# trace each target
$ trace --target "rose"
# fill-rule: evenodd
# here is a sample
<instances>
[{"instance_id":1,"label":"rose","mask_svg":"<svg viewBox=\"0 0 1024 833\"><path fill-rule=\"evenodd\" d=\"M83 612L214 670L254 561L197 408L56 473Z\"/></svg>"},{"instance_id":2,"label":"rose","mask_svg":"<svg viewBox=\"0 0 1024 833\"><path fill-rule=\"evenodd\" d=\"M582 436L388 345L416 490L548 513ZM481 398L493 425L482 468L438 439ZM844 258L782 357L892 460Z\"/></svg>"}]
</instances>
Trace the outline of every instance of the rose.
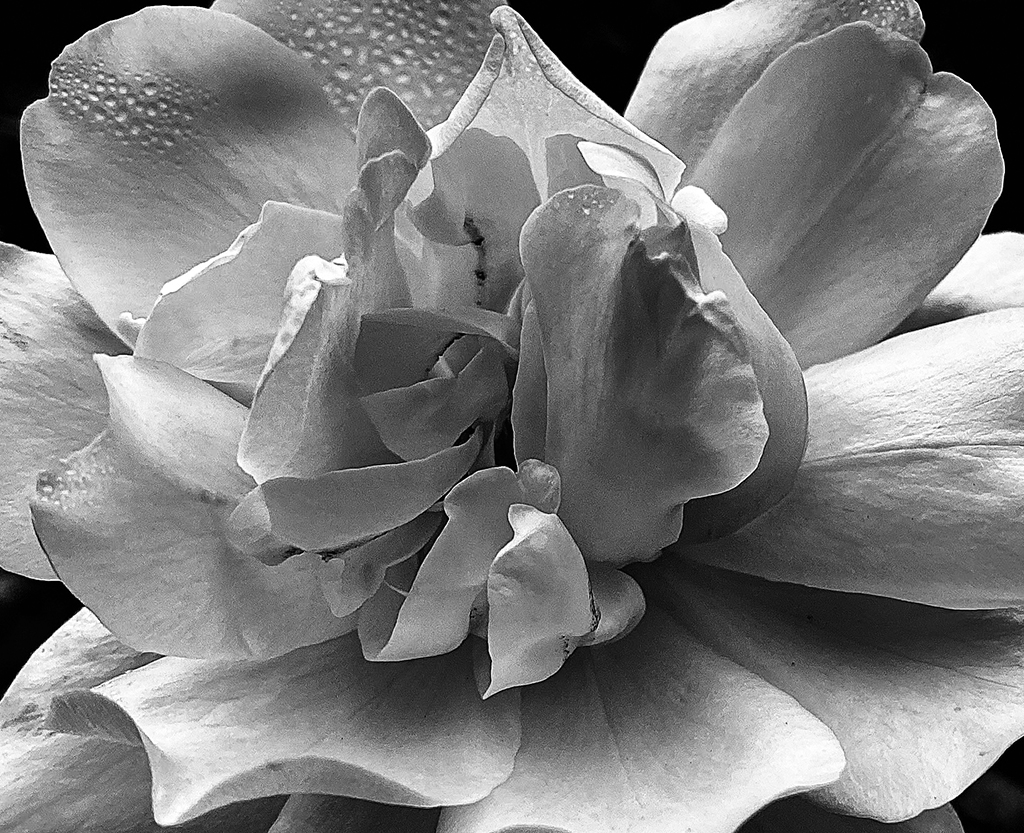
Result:
<instances>
[{"instance_id":1,"label":"rose","mask_svg":"<svg viewBox=\"0 0 1024 833\"><path fill-rule=\"evenodd\" d=\"M160 820L186 818L216 805L267 794L335 792L394 803L472 805L445 810L441 826L484 831L518 823L579 828L730 829L771 798L812 787L825 806L894 820L953 796L1018 732L1014 614L990 609L1016 603L1013 574L1015 312L994 313L901 338L808 371L812 431L803 464L802 384L793 356L720 250L716 207L693 189L675 190L678 161L584 92L509 11L495 17L504 39L430 144L394 97L376 92L365 102L355 154L361 178L341 217L272 203L234 246L168 286L138 335L137 355L168 359L221 387L147 358L101 360L112 406L108 433L39 482L36 528L61 577L130 645L207 661L157 660L123 650L85 619L55 644L71 684L45 683L46 653L27 669L8 702L25 724L38 690L101 687L56 698L44 734L21 731L4 745L20 784L8 800L39 827L40 767L94 795L100 770L120 786L129 813L139 813L140 745L148 750ZM695 174L732 217L724 242L807 365L876 341L903 318L974 239L998 187L998 155L988 111L964 84L940 76L922 93L926 70L913 43L863 25L843 26L766 64L806 29L766 46L762 65L739 71L726 60L707 90L734 89L733 99L655 94L697 59L666 40L641 85L630 114L669 144L684 136ZM225 76L215 96L197 86L141 108L179 113L146 132L157 191L122 195L166 211L176 198L203 221L247 197L231 171L258 177L282 151L242 141L331 135L331 111L258 54L277 47L244 24L214 14L155 12L94 34L91 48L124 50L113 64L153 51ZM101 156L113 147L71 114L103 101L94 87L65 104L39 105L26 121L30 187L66 267L99 312L129 340L151 299L142 288L104 297L101 273L115 264L126 280L141 256L180 272L157 228L191 242L174 224L109 208L148 234L115 256L76 208L75 188L53 195L63 143ZM410 565L424 576L441 537L423 562L388 563L434 532L441 513L429 505L445 493L446 534L462 546L491 538L485 589L471 582L480 636L448 656L412 662L391 650L441 652L427 644L462 586L439 580L392 590ZM813 66L875 91L871 105L808 125L778 103ZM519 339L512 409L518 459L542 457L515 476L485 465L508 404L500 382ZM298 795L285 806L278 830L309 816L371 816L387 827L406 823L379 805ZM347 176L312 152L262 196L301 186L313 207ZM795 244L745 188L755 181L779 216L797 224L813 204L827 233ZM274 818L281 804L253 801L205 823L216 829ZM291 269L287 311L247 419L244 406L277 321L283 279ZM768 146L794 148L814 138L814 154L770 159L745 153L750 123ZM634 577L651 605L635 632L602 648L579 647L563 669L559 650L628 631L641 613ZM359 610L359 638L326 639L344 630L353 589L374 593ZM614 570L674 541L685 501L683 541L651 566ZM890 222L870 239L847 219L852 205ZM403 274L421 295L418 312L392 312ZM461 332L442 362L409 376L409 359L435 355ZM811 825L815 805L786 803L774 812ZM657 104L696 100L692 127ZM745 3L701 22L724 25L759 8ZM894 289L881 303L868 279L885 268ZM846 164L843 190L813 179ZM117 139L118 124L118 97L101 112ZM195 52L174 49L188 19ZM16 275L49 263L18 254ZM812 528L827 550L820 556L801 539ZM401 202L431 147L435 160ZM948 214L951 183L962 179L954 218ZM475 649L485 701L468 670ZM832 149L828 172L806 167ZM925 541L926 566L904 540ZM950 279L970 275L981 248ZM96 207L96 183L77 197ZM695 737L715 754L693 756ZM939 397L931 380L954 378ZM858 563L836 571L836 553ZM721 566L775 579L741 578ZM547 594L531 609L528 588ZM846 146L821 139L841 130ZM57 66L72 75L77 54Z\"/></svg>"}]
</instances>

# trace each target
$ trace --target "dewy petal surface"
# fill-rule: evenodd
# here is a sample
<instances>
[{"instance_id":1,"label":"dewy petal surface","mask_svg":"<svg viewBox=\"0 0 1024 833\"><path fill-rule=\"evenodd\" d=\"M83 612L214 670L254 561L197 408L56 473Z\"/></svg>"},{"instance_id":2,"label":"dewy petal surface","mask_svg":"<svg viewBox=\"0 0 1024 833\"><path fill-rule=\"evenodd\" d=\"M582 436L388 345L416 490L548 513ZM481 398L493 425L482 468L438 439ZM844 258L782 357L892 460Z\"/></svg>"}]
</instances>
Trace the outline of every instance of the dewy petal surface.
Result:
<instances>
[{"instance_id":1,"label":"dewy petal surface","mask_svg":"<svg viewBox=\"0 0 1024 833\"><path fill-rule=\"evenodd\" d=\"M701 547L678 547L678 555L770 578L838 590L870 593L947 607L964 608L1018 606L1024 601L1024 529L1020 512L1024 490L1024 309L1011 309L977 315L896 337L862 352L811 369L806 375L811 416L807 454L791 493L773 509L731 537Z\"/></svg>"},{"instance_id":2,"label":"dewy petal surface","mask_svg":"<svg viewBox=\"0 0 1024 833\"><path fill-rule=\"evenodd\" d=\"M794 797L773 804L763 810L741 828L737 833L965 833L953 808L948 804L933 810L929 810L909 820L890 824L868 819L832 813L801 797Z\"/></svg>"},{"instance_id":3,"label":"dewy petal surface","mask_svg":"<svg viewBox=\"0 0 1024 833\"><path fill-rule=\"evenodd\" d=\"M127 357L103 357L100 364L112 403L109 429L56 470L42 474L32 509L36 533L61 579L120 638L137 649L182 656L237 657L274 655L342 634L351 626L333 616L319 586L312 555L296 556L279 567L268 567L230 547L226 539L226 518L253 483L234 461L245 409L214 388L166 364Z\"/></svg>"},{"instance_id":4,"label":"dewy petal surface","mask_svg":"<svg viewBox=\"0 0 1024 833\"><path fill-rule=\"evenodd\" d=\"M100 736L64 735L50 711L50 700L68 690L96 685L157 658L132 651L112 637L88 610L82 610L66 623L33 655L5 695L0 708L0 827L25 833L159 833L150 808L151 782L144 750ZM184 833L264 833L272 823L282 802L275 798L233 805L230 809L202 817L180 829Z\"/></svg>"},{"instance_id":5,"label":"dewy petal surface","mask_svg":"<svg viewBox=\"0 0 1024 833\"><path fill-rule=\"evenodd\" d=\"M564 493L559 513L587 559L624 563L649 558L679 537L683 502L736 487L757 467L768 433L755 375L741 326L722 292L703 293L692 247L661 247L661 240L640 235L638 205L615 191L588 185L561 192L535 212L524 228L522 242L527 279L536 308L547 376L547 419L545 460L560 472ZM672 234L688 235L683 225Z\"/></svg>"},{"instance_id":6,"label":"dewy petal surface","mask_svg":"<svg viewBox=\"0 0 1024 833\"><path fill-rule=\"evenodd\" d=\"M706 833L731 833L747 816L774 798L832 781L843 769L843 755L832 733L783 692L711 650L660 611L650 611L631 636L605 647L578 650L555 677L522 690L522 742L511 777L477 805L444 809L438 833L495 833L499 831L535 829L565 833L674 833L685 828Z\"/></svg>"},{"instance_id":7,"label":"dewy petal surface","mask_svg":"<svg viewBox=\"0 0 1024 833\"><path fill-rule=\"evenodd\" d=\"M963 317L1005 308L1024 307L1024 234L1013 232L1001 232L981 236L961 260L899 327L897 331L907 331L937 324Z\"/></svg>"},{"instance_id":8,"label":"dewy petal surface","mask_svg":"<svg viewBox=\"0 0 1024 833\"><path fill-rule=\"evenodd\" d=\"M791 47L848 23L864 20L918 41L925 27L915 0L739 0L676 25L661 38L651 55L626 110L626 118L666 145L690 166L700 163L709 144L746 91L753 86L771 63Z\"/></svg>"},{"instance_id":9,"label":"dewy petal surface","mask_svg":"<svg viewBox=\"0 0 1024 833\"><path fill-rule=\"evenodd\" d=\"M4 569L38 579L56 578L34 536L27 507L39 468L70 453L96 435L106 423L106 394L90 357L92 352L123 352L126 347L114 338L70 285L53 256L32 253L7 244L0 244L0 412L3 416L3 465L0 469L0 562Z\"/></svg>"},{"instance_id":10,"label":"dewy petal surface","mask_svg":"<svg viewBox=\"0 0 1024 833\"><path fill-rule=\"evenodd\" d=\"M211 381L240 383L250 390L255 388L276 334L284 303L287 278L294 265L306 255L318 255L330 261L342 253L342 218L336 214L271 201L263 206L258 222L242 231L226 251L164 286L159 300L140 331L134 355L168 362L198 377Z\"/></svg>"},{"instance_id":11,"label":"dewy petal surface","mask_svg":"<svg viewBox=\"0 0 1024 833\"><path fill-rule=\"evenodd\" d=\"M877 342L911 312L977 239L1001 187L1003 168L992 113L976 91L957 77L944 73L933 75L926 54L913 42L859 22L795 47L775 62L741 100L690 177L728 213L730 227L721 240L749 287L793 346L804 367L832 359Z\"/></svg>"},{"instance_id":12,"label":"dewy petal surface","mask_svg":"<svg viewBox=\"0 0 1024 833\"><path fill-rule=\"evenodd\" d=\"M88 692L66 695L63 706L77 715L81 724L145 745L154 777L153 808L159 823L174 824L235 800L293 792L336 794L416 806L476 802L508 776L519 741L518 695L506 692L485 702L479 698L465 649L442 657L405 663L365 663L354 635L312 646L263 663L207 663L166 658Z\"/></svg>"},{"instance_id":13,"label":"dewy petal surface","mask_svg":"<svg viewBox=\"0 0 1024 833\"><path fill-rule=\"evenodd\" d=\"M468 85L483 58L492 34L487 18L498 0L443 0L426 3L411 0L215 0L213 10L233 13L255 24L306 59L331 102L337 108L346 124L353 128L359 105L366 92L377 85L388 86L404 100L422 122L431 126L442 121Z\"/></svg>"},{"instance_id":14,"label":"dewy petal surface","mask_svg":"<svg viewBox=\"0 0 1024 833\"><path fill-rule=\"evenodd\" d=\"M255 222L265 201L276 200L311 208L335 211L354 180L354 149L340 116L334 111L301 58L252 25L234 16L199 8L154 7L97 28L67 48L52 66L50 97L29 107L22 121L22 149L31 203L62 266L78 289L111 327L121 312L147 315L163 284L227 248L241 229Z\"/></svg>"},{"instance_id":15,"label":"dewy petal surface","mask_svg":"<svg viewBox=\"0 0 1024 833\"><path fill-rule=\"evenodd\" d=\"M1024 624L1018 611L953 611L876 597L834 592L763 580L663 557L639 579L649 600L666 606L675 618L718 653L731 658L788 693L832 729L846 753L847 766L839 780L810 794L817 802L837 811L889 821L904 820L952 799L989 767L1009 744L1024 732Z\"/></svg>"}]
</instances>

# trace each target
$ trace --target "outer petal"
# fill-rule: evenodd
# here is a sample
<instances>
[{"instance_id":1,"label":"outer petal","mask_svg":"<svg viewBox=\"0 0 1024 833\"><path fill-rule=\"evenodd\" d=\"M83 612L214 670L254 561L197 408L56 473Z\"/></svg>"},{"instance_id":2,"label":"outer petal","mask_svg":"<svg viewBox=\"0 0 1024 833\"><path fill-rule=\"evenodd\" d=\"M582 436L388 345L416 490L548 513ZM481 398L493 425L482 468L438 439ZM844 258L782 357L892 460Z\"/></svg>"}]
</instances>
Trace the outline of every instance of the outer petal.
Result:
<instances>
[{"instance_id":1,"label":"outer petal","mask_svg":"<svg viewBox=\"0 0 1024 833\"><path fill-rule=\"evenodd\" d=\"M973 88L949 74L932 75L926 54L914 43L863 23L849 25L793 49L775 62L736 107L691 176L730 216L723 244L754 293L793 346L803 366L835 358L876 342L900 322L956 263L977 238L1000 190L1003 170L992 113Z\"/></svg>"},{"instance_id":2,"label":"outer petal","mask_svg":"<svg viewBox=\"0 0 1024 833\"><path fill-rule=\"evenodd\" d=\"M251 391L255 387L276 334L284 303L287 278L293 266L306 255L316 254L330 261L342 253L342 218L335 214L270 201L263 207L258 222L243 231L227 250L164 286L157 303L142 328L135 346L135 355L168 362L194 375L210 381L241 383Z\"/></svg>"},{"instance_id":3,"label":"outer petal","mask_svg":"<svg viewBox=\"0 0 1024 833\"><path fill-rule=\"evenodd\" d=\"M983 236L970 248L965 256L898 328L899 333L997 309L1024 307L1024 233L1002 232Z\"/></svg>"},{"instance_id":4,"label":"outer petal","mask_svg":"<svg viewBox=\"0 0 1024 833\"><path fill-rule=\"evenodd\" d=\"M391 88L407 103L420 120L431 126L443 120L473 77L484 55L492 32L486 19L498 0L466 0L420 3L409 0L360 1L342 0L217 0L211 8L232 13L252 22L307 59L329 99L353 129L359 105L366 92L379 84Z\"/></svg>"},{"instance_id":5,"label":"outer petal","mask_svg":"<svg viewBox=\"0 0 1024 833\"><path fill-rule=\"evenodd\" d=\"M67 695L62 702L83 732L89 727L146 747L153 773L153 813L161 824L177 824L210 809L241 799L295 792L347 795L381 802L427 806L478 801L508 776L519 740L518 697L510 692L484 702L479 699L465 650L434 659L397 664L371 664L364 661L354 635L307 648L264 663L206 663L166 658L89 692Z\"/></svg>"},{"instance_id":6,"label":"outer petal","mask_svg":"<svg viewBox=\"0 0 1024 833\"><path fill-rule=\"evenodd\" d=\"M50 97L29 107L22 122L22 148L30 197L55 253L78 289L111 327L123 310L138 315L148 314L162 284L226 249L241 229L255 221L265 201L278 200L314 208L335 210L354 179L354 151L343 124L300 59L257 28L233 16L203 9L155 7L101 26L67 48L53 65Z\"/></svg>"},{"instance_id":7,"label":"outer petal","mask_svg":"<svg viewBox=\"0 0 1024 833\"><path fill-rule=\"evenodd\" d=\"M606 647L579 650L553 678L522 690L523 740L511 777L484 800L470 807L445 809L438 833L489 833L525 829L578 833L671 833L686 829L709 833L731 833L748 815L774 798L834 780L843 768L843 756L832 734L788 696L709 649L658 611L651 611L629 638Z\"/></svg>"},{"instance_id":8,"label":"outer petal","mask_svg":"<svg viewBox=\"0 0 1024 833\"><path fill-rule=\"evenodd\" d=\"M139 654L115 640L87 609L76 615L33 655L0 704L0 827L27 833L159 833L150 809L150 775L144 750L103 738L62 734L51 731L54 724L46 721L51 698L70 688L95 685L156 658ZM180 829L184 833L263 833L273 821L281 802L276 798L233 805L225 811L204 816Z\"/></svg>"},{"instance_id":9,"label":"outer petal","mask_svg":"<svg viewBox=\"0 0 1024 833\"><path fill-rule=\"evenodd\" d=\"M289 797L280 815L269 833L392 833L435 833L439 811L375 803L346 797L311 794L294 794Z\"/></svg>"},{"instance_id":10,"label":"outer petal","mask_svg":"<svg viewBox=\"0 0 1024 833\"><path fill-rule=\"evenodd\" d=\"M910 333L832 363L816 366L807 375L811 422L807 454L792 492L774 509L729 538L705 546L679 549L681 555L770 578L832 589L871 593L948 607L966 608L1015 606L1024 603L1024 529L1020 508L1024 500L1024 309L996 311Z\"/></svg>"},{"instance_id":11,"label":"outer petal","mask_svg":"<svg viewBox=\"0 0 1024 833\"><path fill-rule=\"evenodd\" d=\"M637 205L615 191L590 185L561 192L536 211L523 229L522 245L528 282L536 309L547 374L548 405L545 458L562 475L563 499L559 512L587 559L624 563L650 557L679 537L683 502L733 488L755 470L768 434L751 359L740 323L722 292L703 293L685 225L670 234L681 241L664 245L663 236L639 235Z\"/></svg>"},{"instance_id":12,"label":"outer petal","mask_svg":"<svg viewBox=\"0 0 1024 833\"><path fill-rule=\"evenodd\" d=\"M754 85L770 64L793 46L845 24L862 19L919 41L925 27L915 0L865 0L856 3L843 0L737 0L720 9L689 19L673 27L661 38L648 61L625 113L629 120L673 150L689 166L700 162L709 144L747 90Z\"/></svg>"},{"instance_id":13,"label":"outer petal","mask_svg":"<svg viewBox=\"0 0 1024 833\"><path fill-rule=\"evenodd\" d=\"M934 810L930 810L904 822L889 824L867 819L831 813L802 798L797 797L784 800L765 808L740 829L739 833L965 833L954 809L948 804Z\"/></svg>"},{"instance_id":14,"label":"outer petal","mask_svg":"<svg viewBox=\"0 0 1024 833\"><path fill-rule=\"evenodd\" d=\"M0 562L4 569L38 579L56 578L35 539L27 509L39 468L82 445L98 433L105 423L106 399L100 379L89 357L92 352L122 352L125 348L106 329L72 288L53 257L31 253L6 244L0 244L0 412L4 423L4 462L0 470Z\"/></svg>"},{"instance_id":15,"label":"outer petal","mask_svg":"<svg viewBox=\"0 0 1024 833\"><path fill-rule=\"evenodd\" d=\"M319 587L312 556L297 556L279 567L270 568L234 550L224 538L228 513L253 482L233 462L245 409L211 387L167 365L139 359L102 357L100 364L111 400L111 425L106 432L56 470L41 475L32 513L37 533L60 578L119 637L137 649L187 656L270 656L346 632L347 622L332 615Z\"/></svg>"},{"instance_id":16,"label":"outer petal","mask_svg":"<svg viewBox=\"0 0 1024 833\"><path fill-rule=\"evenodd\" d=\"M907 819L951 799L977 778L1024 729L1024 621L1018 611L953 611L874 597L839 593L758 579L663 558L639 579L646 594L673 610L672 615L718 652L733 659L790 694L831 728L842 744L848 764L840 780L811 794L816 801L833 810L890 821Z\"/></svg>"}]
</instances>

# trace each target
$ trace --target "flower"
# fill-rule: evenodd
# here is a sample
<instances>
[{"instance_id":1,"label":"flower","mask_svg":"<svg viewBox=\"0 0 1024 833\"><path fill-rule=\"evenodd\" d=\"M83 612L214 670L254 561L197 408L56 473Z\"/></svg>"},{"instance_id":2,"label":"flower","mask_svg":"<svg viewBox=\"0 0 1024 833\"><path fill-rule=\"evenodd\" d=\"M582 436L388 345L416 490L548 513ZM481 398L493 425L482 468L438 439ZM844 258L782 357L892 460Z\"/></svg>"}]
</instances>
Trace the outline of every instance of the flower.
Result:
<instances>
[{"instance_id":1,"label":"flower","mask_svg":"<svg viewBox=\"0 0 1024 833\"><path fill-rule=\"evenodd\" d=\"M3 380L18 445L3 482L10 493L67 439L96 439L39 477L31 510L44 561L17 500L4 502L5 563L36 577L53 570L89 607L33 658L3 702L4 819L24 830L137 830L189 821L197 829L294 830L344 822L354 829L729 831L781 796L749 829L820 829L837 813L896 822L945 805L1024 730L1020 657L1020 292L985 292L1020 237L976 238L1001 185L1001 163L990 111L966 83L932 71L915 40L923 27L915 4L738 3L681 25L658 44L624 120L583 89L512 9L494 9L491 47L476 2L456 37L454 7L381 3L367 23L332 3L217 0L214 10L153 8L97 29L66 50L53 68L50 97L29 109L23 127L27 184L62 268L107 328L94 321L51 258L5 249L4 311L18 360ZM39 403L57 400L56 432L39 426ZM105 398L84 358L97 344ZM948 806L921 822L955 830ZM918 330L954 302L953 320ZM388 31L411 46L386 50Z\"/></svg>"}]
</instances>

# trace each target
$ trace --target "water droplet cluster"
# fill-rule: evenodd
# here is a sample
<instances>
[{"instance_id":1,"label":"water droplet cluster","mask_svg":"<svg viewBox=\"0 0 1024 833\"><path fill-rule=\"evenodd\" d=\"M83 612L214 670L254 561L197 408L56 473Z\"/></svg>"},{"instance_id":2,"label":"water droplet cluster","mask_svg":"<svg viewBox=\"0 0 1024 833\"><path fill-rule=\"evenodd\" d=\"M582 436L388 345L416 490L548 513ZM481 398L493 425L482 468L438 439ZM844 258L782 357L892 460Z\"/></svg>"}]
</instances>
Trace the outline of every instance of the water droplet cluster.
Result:
<instances>
[{"instance_id":1,"label":"water droplet cluster","mask_svg":"<svg viewBox=\"0 0 1024 833\"><path fill-rule=\"evenodd\" d=\"M428 127L443 120L474 76L494 32L487 19L492 3L443 0L412 2L405 0L280 0L272 19L257 21L265 30L308 60L316 71L330 100L353 126L359 106L368 91L379 84L393 89Z\"/></svg>"},{"instance_id":2,"label":"water droplet cluster","mask_svg":"<svg viewBox=\"0 0 1024 833\"><path fill-rule=\"evenodd\" d=\"M920 19L912 3L907 0L842 0L839 7L849 20L864 20L879 26L913 38L919 38L922 33Z\"/></svg>"},{"instance_id":3,"label":"water droplet cluster","mask_svg":"<svg viewBox=\"0 0 1024 833\"><path fill-rule=\"evenodd\" d=\"M184 80L153 72L135 72L119 67L110 67L103 61L64 56L54 65L50 78L50 93L65 115L77 120L125 145L147 149L159 155L171 154L193 138L197 118L215 105L213 95Z\"/></svg>"}]
</instances>

